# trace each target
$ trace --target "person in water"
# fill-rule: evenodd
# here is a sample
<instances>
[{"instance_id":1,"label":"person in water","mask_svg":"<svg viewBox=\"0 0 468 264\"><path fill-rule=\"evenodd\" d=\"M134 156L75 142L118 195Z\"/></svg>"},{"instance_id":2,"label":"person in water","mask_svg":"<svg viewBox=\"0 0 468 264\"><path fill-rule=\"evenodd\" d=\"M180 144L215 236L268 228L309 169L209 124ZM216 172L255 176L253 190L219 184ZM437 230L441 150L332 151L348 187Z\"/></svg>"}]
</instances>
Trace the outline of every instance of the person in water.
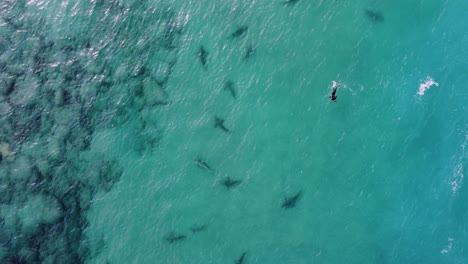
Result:
<instances>
[{"instance_id":1,"label":"person in water","mask_svg":"<svg viewBox=\"0 0 468 264\"><path fill-rule=\"evenodd\" d=\"M334 102L336 102L337 97L336 94L337 90L339 86L340 85L335 82L337 81L332 81L332 93L330 97L330 99Z\"/></svg>"}]
</instances>

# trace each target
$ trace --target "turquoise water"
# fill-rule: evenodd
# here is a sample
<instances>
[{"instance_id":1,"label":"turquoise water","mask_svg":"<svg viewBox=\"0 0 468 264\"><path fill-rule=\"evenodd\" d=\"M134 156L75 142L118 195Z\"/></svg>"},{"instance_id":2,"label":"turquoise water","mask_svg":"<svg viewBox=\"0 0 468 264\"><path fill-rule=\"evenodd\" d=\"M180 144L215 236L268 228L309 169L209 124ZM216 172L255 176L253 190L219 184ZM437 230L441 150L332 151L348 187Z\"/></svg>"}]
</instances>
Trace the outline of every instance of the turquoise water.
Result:
<instances>
[{"instance_id":1,"label":"turquoise water","mask_svg":"<svg viewBox=\"0 0 468 264\"><path fill-rule=\"evenodd\" d=\"M140 1L124 0L102 1L6 1L0 1L0 150L0 263L438 263L468 263L468 192L464 180L468 164L468 33L467 0L371 1L321 1L303 0L287 4L277 1ZM418 95L418 89L430 76L438 84ZM329 99L333 79L340 84L336 103ZM283 201L301 193L293 208L283 208ZM215 125L215 117L223 118L228 134ZM222 185L228 177L241 183L229 188ZM199 53L202 46L208 54L204 68ZM248 30L240 37L230 36L244 25ZM209 169L197 166L196 159L206 163ZM249 47L255 51L245 59ZM232 91L225 84L232 81ZM169 238L181 237L170 243Z\"/></svg>"}]
</instances>

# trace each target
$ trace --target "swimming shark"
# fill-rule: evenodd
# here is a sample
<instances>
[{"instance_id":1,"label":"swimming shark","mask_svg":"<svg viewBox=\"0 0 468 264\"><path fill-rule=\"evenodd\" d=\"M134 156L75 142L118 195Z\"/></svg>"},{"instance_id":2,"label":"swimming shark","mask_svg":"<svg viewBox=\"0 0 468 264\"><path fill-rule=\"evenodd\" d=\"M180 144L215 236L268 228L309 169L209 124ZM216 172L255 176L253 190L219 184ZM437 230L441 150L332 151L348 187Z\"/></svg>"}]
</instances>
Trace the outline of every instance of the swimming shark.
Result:
<instances>
[{"instance_id":1,"label":"swimming shark","mask_svg":"<svg viewBox=\"0 0 468 264\"><path fill-rule=\"evenodd\" d=\"M242 27L238 27L236 31L233 32L230 36L231 39L240 38L244 37L247 31L248 31L248 27L246 26L240 26Z\"/></svg>"},{"instance_id":2,"label":"swimming shark","mask_svg":"<svg viewBox=\"0 0 468 264\"><path fill-rule=\"evenodd\" d=\"M196 159L195 161L194 159L194 163L199 167L207 170L210 172L214 172L213 171L209 165L204 161L200 159Z\"/></svg>"},{"instance_id":3,"label":"swimming shark","mask_svg":"<svg viewBox=\"0 0 468 264\"><path fill-rule=\"evenodd\" d=\"M234 85L234 82L230 80L227 80L224 86L224 89L230 92L232 97L235 99L236 99L236 93Z\"/></svg>"},{"instance_id":4,"label":"swimming shark","mask_svg":"<svg viewBox=\"0 0 468 264\"><path fill-rule=\"evenodd\" d=\"M282 208L287 209L294 208L296 204L296 203L301 196L302 194L302 190L295 195L284 199L284 200L281 206Z\"/></svg>"},{"instance_id":5,"label":"swimming shark","mask_svg":"<svg viewBox=\"0 0 468 264\"><path fill-rule=\"evenodd\" d=\"M234 180L229 177L226 178L221 181L222 186L223 184L227 189L231 189L229 188L234 187L238 185L243 181L239 180Z\"/></svg>"},{"instance_id":6,"label":"swimming shark","mask_svg":"<svg viewBox=\"0 0 468 264\"><path fill-rule=\"evenodd\" d=\"M206 230L207 226L205 225L194 225L189 229L194 233L196 233Z\"/></svg>"},{"instance_id":7,"label":"swimming shark","mask_svg":"<svg viewBox=\"0 0 468 264\"><path fill-rule=\"evenodd\" d=\"M225 120L221 118L217 117L215 117L215 123L214 127L217 128L219 128L223 130L224 132L228 133L232 132L224 126L224 122Z\"/></svg>"},{"instance_id":8,"label":"swimming shark","mask_svg":"<svg viewBox=\"0 0 468 264\"><path fill-rule=\"evenodd\" d=\"M181 241L186 239L187 237L185 235L179 234L174 234L172 231L171 233L164 237L164 241L165 240L171 244L175 242Z\"/></svg>"},{"instance_id":9,"label":"swimming shark","mask_svg":"<svg viewBox=\"0 0 468 264\"><path fill-rule=\"evenodd\" d=\"M255 49L253 45L252 44L248 44L250 45L248 46L246 52L244 56L244 60L248 59L249 58L255 53Z\"/></svg>"},{"instance_id":10,"label":"swimming shark","mask_svg":"<svg viewBox=\"0 0 468 264\"><path fill-rule=\"evenodd\" d=\"M246 252L243 252L243 253L239 259L234 263L236 264L243 264L245 258Z\"/></svg>"},{"instance_id":11,"label":"swimming shark","mask_svg":"<svg viewBox=\"0 0 468 264\"><path fill-rule=\"evenodd\" d=\"M282 3L285 5L295 4L301 1L299 0L286 0Z\"/></svg>"},{"instance_id":12,"label":"swimming shark","mask_svg":"<svg viewBox=\"0 0 468 264\"><path fill-rule=\"evenodd\" d=\"M384 21L384 17L382 13L379 11L369 10L371 9L366 9L365 12L368 18L374 22L382 22Z\"/></svg>"},{"instance_id":13,"label":"swimming shark","mask_svg":"<svg viewBox=\"0 0 468 264\"><path fill-rule=\"evenodd\" d=\"M203 45L199 48L198 55L198 56L201 62L203 67L206 69L207 69L207 58L209 54L206 50Z\"/></svg>"}]
</instances>

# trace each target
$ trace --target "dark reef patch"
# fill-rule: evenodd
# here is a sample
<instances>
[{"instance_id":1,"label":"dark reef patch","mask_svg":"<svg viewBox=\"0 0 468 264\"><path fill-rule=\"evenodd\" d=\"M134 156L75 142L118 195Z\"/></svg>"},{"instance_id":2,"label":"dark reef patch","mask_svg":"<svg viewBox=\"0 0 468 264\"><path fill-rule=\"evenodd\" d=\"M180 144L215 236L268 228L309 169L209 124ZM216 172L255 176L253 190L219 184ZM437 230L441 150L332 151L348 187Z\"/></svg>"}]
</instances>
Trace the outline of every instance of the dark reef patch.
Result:
<instances>
[{"instance_id":1,"label":"dark reef patch","mask_svg":"<svg viewBox=\"0 0 468 264\"><path fill-rule=\"evenodd\" d=\"M90 144L97 130L123 125L134 119L144 119L143 112L169 103L168 81L175 65L179 39L184 29L172 9L152 6L151 2L141 1L129 7L121 5L119 1L95 1L91 18L76 27L75 35L62 32L56 27L49 27L48 18L27 8L27 1L0 1L0 22L5 24L5 38L0 39L0 55L10 54L0 57L0 144L8 143L8 149L12 154L0 155L0 245L2 252L0 263L87 263L99 253L91 254L90 242L84 233L89 224L86 215L96 194L111 191L125 170L117 160L110 159L106 154L90 153ZM133 134L144 151L151 151L159 144L160 128L154 123L145 123ZM177 235L171 238L173 242L185 239L185 235ZM36 214L34 220L27 220L28 214ZM133 89L135 83L141 84L141 90ZM136 97L135 102L120 100ZM112 40L104 44L103 39Z\"/></svg>"}]
</instances>

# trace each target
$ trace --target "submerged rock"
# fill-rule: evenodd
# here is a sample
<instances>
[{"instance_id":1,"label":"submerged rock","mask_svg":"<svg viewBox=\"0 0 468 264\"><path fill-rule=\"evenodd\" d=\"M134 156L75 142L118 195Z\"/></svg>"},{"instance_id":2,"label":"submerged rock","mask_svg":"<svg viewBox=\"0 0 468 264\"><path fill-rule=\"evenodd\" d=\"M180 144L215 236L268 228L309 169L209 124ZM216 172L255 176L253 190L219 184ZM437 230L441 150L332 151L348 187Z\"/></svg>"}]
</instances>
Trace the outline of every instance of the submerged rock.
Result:
<instances>
[{"instance_id":1,"label":"submerged rock","mask_svg":"<svg viewBox=\"0 0 468 264\"><path fill-rule=\"evenodd\" d=\"M0 143L0 156L2 159L6 159L6 160L11 162L12 161L15 159L15 152L11 151L10 147L8 143Z\"/></svg>"},{"instance_id":2,"label":"submerged rock","mask_svg":"<svg viewBox=\"0 0 468 264\"><path fill-rule=\"evenodd\" d=\"M159 62L156 67L153 67L151 73L152 78L154 78L157 82L159 85L164 86L165 85L168 79L170 74L171 74L174 63L168 62L169 63L163 62Z\"/></svg>"},{"instance_id":3,"label":"submerged rock","mask_svg":"<svg viewBox=\"0 0 468 264\"><path fill-rule=\"evenodd\" d=\"M33 104L36 100L38 91L38 80L30 75L29 75L24 78L18 78L18 80L15 84L15 87L10 96L10 102L12 105L24 107Z\"/></svg>"},{"instance_id":4,"label":"submerged rock","mask_svg":"<svg viewBox=\"0 0 468 264\"><path fill-rule=\"evenodd\" d=\"M177 57L177 39L182 25L169 25L167 31L155 32L153 27L137 22L143 20L131 15L126 19L117 21L105 18L96 23L93 19L85 28L88 39L63 29L70 23L56 24L60 30L52 33L45 29L49 18L35 15L34 10L28 10L26 1L7 1L0 8L5 26L0 28L1 35L6 37L0 40L0 255L0 263L85 263L92 258L85 233L87 223L86 214L96 193L110 190L123 173L123 168L115 161L95 157L89 147L94 132L120 118L119 126L135 117L141 118L141 111L157 110L150 106L169 104L169 96L164 89ZM137 132L145 146L152 149L159 137L158 131L159 123L152 120ZM121 1L99 1L95 6L106 5L110 16L136 13L135 9L145 4L132 5L132 9L122 7ZM157 15L157 20L171 21L172 13L163 16ZM131 106L132 97L138 97L137 108ZM136 96L130 88L139 85ZM183 234L171 239L183 239ZM153 11L161 12L155 6ZM129 31L133 37L128 39Z\"/></svg>"},{"instance_id":5,"label":"submerged rock","mask_svg":"<svg viewBox=\"0 0 468 264\"><path fill-rule=\"evenodd\" d=\"M21 222L24 231L30 231L34 230L38 228L40 224L51 224L57 221L63 214L60 205L56 199L48 195L44 194L38 194L34 195L29 195L27 201L22 208L18 210L18 215L21 220Z\"/></svg>"},{"instance_id":6,"label":"submerged rock","mask_svg":"<svg viewBox=\"0 0 468 264\"><path fill-rule=\"evenodd\" d=\"M82 170L78 173L80 176L80 181L84 183L88 186L91 186L95 189L99 191L110 191L114 184L118 182L123 172L123 168L115 161L107 160L97 155L92 157L88 157L88 161L85 163L89 164L84 171Z\"/></svg>"},{"instance_id":7,"label":"submerged rock","mask_svg":"<svg viewBox=\"0 0 468 264\"><path fill-rule=\"evenodd\" d=\"M11 113L12 109L8 102L0 102L0 121L2 121L8 117Z\"/></svg>"},{"instance_id":8,"label":"submerged rock","mask_svg":"<svg viewBox=\"0 0 468 264\"><path fill-rule=\"evenodd\" d=\"M143 93L145 104L150 106L157 105L165 105L169 103L169 97L166 91L154 80L153 79L147 78L143 83Z\"/></svg>"},{"instance_id":9,"label":"submerged rock","mask_svg":"<svg viewBox=\"0 0 468 264\"><path fill-rule=\"evenodd\" d=\"M11 164L11 169L10 173L12 180L23 180L28 179L31 175L32 169L32 165L31 160L27 157L23 155L22 155Z\"/></svg>"},{"instance_id":10,"label":"submerged rock","mask_svg":"<svg viewBox=\"0 0 468 264\"><path fill-rule=\"evenodd\" d=\"M13 234L19 221L19 218L17 212L18 211L16 207L18 205L0 205L0 214L2 218L1 221L2 219L1 229L5 236L9 236Z\"/></svg>"}]
</instances>

